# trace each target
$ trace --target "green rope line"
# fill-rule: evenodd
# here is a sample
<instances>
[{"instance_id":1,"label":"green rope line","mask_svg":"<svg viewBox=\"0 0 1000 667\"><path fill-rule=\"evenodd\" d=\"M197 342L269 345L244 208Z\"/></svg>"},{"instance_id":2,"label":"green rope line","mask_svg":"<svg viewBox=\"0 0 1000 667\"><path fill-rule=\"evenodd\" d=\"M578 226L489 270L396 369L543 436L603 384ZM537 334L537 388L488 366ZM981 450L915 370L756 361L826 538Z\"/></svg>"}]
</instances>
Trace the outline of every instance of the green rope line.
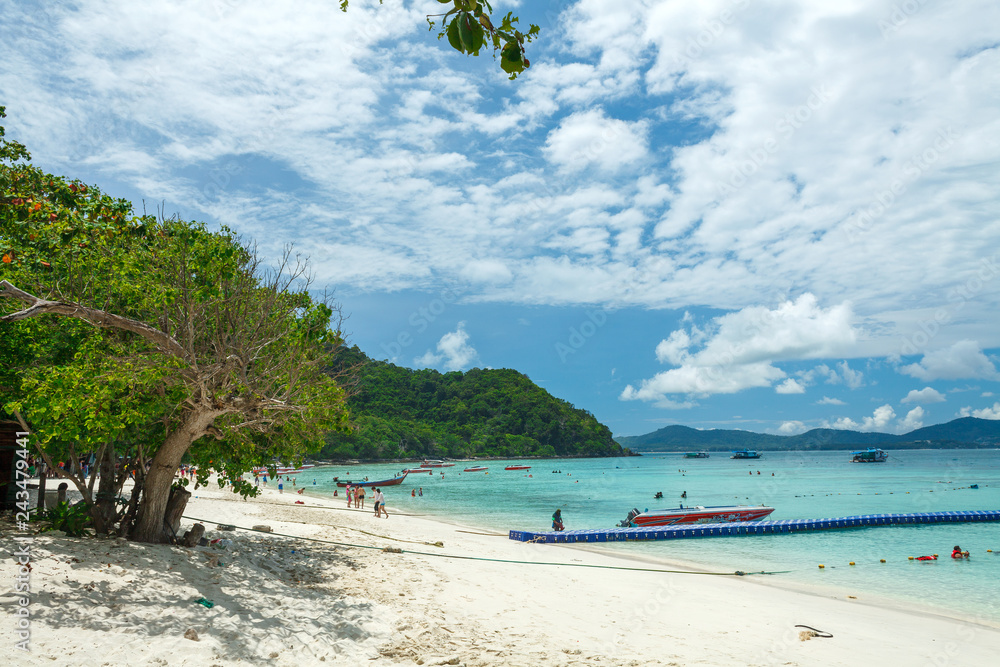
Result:
<instances>
[{"instance_id":1,"label":"green rope line","mask_svg":"<svg viewBox=\"0 0 1000 667\"><path fill-rule=\"evenodd\" d=\"M792 571L758 572L712 572L672 570L653 568L643 568L575 563L570 563L527 561L468 556L407 550L399 550L398 553L449 558L455 559L502 563L559 566L647 572L720 576L743 576L753 574L761 574L768 575L788 573ZM262 531L239 526L233 526L237 529L265 534L352 548L373 549L382 551L383 547L338 542L316 538L297 536L273 532ZM207 520L184 515L183 518L204 523L213 523Z\"/></svg>"}]
</instances>

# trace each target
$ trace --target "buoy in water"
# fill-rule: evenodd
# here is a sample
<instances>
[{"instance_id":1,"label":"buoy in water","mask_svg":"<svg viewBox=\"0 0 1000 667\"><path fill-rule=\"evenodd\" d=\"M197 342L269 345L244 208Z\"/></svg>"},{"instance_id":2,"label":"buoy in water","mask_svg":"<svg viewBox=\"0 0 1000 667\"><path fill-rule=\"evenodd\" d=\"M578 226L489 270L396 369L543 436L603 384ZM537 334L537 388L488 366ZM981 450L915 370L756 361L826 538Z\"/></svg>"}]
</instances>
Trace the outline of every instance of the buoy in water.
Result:
<instances>
[{"instance_id":1,"label":"buoy in water","mask_svg":"<svg viewBox=\"0 0 1000 667\"><path fill-rule=\"evenodd\" d=\"M820 564L818 565L819 569L824 569L825 567L825 565L824 564Z\"/></svg>"},{"instance_id":2,"label":"buoy in water","mask_svg":"<svg viewBox=\"0 0 1000 667\"><path fill-rule=\"evenodd\" d=\"M880 559L880 563L886 563L886 560L884 559Z\"/></svg>"},{"instance_id":3,"label":"buoy in water","mask_svg":"<svg viewBox=\"0 0 1000 667\"><path fill-rule=\"evenodd\" d=\"M850 566L854 566L855 564L856 563L852 561L850 562L849 563Z\"/></svg>"}]
</instances>

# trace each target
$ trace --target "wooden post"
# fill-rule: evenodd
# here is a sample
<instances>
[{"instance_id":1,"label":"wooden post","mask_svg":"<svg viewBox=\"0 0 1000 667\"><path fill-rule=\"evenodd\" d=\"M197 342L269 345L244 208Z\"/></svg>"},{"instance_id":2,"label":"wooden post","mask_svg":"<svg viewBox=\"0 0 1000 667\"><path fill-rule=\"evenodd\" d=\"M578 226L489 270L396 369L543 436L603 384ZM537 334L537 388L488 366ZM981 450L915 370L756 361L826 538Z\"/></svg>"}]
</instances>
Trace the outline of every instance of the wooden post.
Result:
<instances>
[{"instance_id":1,"label":"wooden post","mask_svg":"<svg viewBox=\"0 0 1000 667\"><path fill-rule=\"evenodd\" d=\"M170 493L164 519L165 529L168 539L176 537L180 527L181 518L184 512L187 503L192 494L185 489L177 488L173 488Z\"/></svg>"},{"instance_id":2,"label":"wooden post","mask_svg":"<svg viewBox=\"0 0 1000 667\"><path fill-rule=\"evenodd\" d=\"M203 536L206 530L204 525L200 523L195 523L191 530L186 531L183 537L183 545L190 548L195 546Z\"/></svg>"}]
</instances>

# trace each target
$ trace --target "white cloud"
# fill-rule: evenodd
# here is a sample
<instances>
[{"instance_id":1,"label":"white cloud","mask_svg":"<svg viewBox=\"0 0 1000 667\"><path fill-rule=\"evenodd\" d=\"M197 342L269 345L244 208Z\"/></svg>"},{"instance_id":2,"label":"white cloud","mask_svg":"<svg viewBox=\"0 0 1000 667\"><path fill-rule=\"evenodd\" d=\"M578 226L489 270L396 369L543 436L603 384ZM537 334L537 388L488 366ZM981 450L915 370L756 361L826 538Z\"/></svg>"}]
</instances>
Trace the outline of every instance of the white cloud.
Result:
<instances>
[{"instance_id":1,"label":"white cloud","mask_svg":"<svg viewBox=\"0 0 1000 667\"><path fill-rule=\"evenodd\" d=\"M1000 402L996 402L993 406L980 409L973 409L970 407L964 407L959 411L959 416L964 417L969 417L969 416L981 419L996 420L1000 419Z\"/></svg>"},{"instance_id":2,"label":"white cloud","mask_svg":"<svg viewBox=\"0 0 1000 667\"><path fill-rule=\"evenodd\" d=\"M543 151L550 162L568 171L575 172L594 165L605 171L614 171L643 159L647 153L647 125L644 121L628 122L607 117L602 109L594 109L575 113L565 118L558 127L549 133Z\"/></svg>"},{"instance_id":3,"label":"white cloud","mask_svg":"<svg viewBox=\"0 0 1000 667\"><path fill-rule=\"evenodd\" d=\"M875 409L872 415L864 417L858 422L848 417L842 417L832 421L823 421L822 427L827 428L858 431L863 432L893 432L898 434L905 433L923 427L923 419L926 413L922 407L918 406L909 411L904 417L897 420L896 415L891 405L885 404Z\"/></svg>"},{"instance_id":4,"label":"white cloud","mask_svg":"<svg viewBox=\"0 0 1000 667\"><path fill-rule=\"evenodd\" d=\"M793 421L786 421L781 424L778 429L778 434L783 435L796 435L804 432L808 429L802 421L791 420Z\"/></svg>"},{"instance_id":5,"label":"white cloud","mask_svg":"<svg viewBox=\"0 0 1000 667\"><path fill-rule=\"evenodd\" d=\"M864 417L860 423L848 417L843 417L838 419L833 422L824 422L824 427L827 428L847 430L853 430L865 432L883 432L887 430L896 415L890 404L887 404L875 409L871 417Z\"/></svg>"},{"instance_id":6,"label":"white cloud","mask_svg":"<svg viewBox=\"0 0 1000 667\"><path fill-rule=\"evenodd\" d=\"M925 404L942 402L946 401L945 396L931 387L926 387L921 390L911 390L901 401L901 403L912 403Z\"/></svg>"},{"instance_id":7,"label":"white cloud","mask_svg":"<svg viewBox=\"0 0 1000 667\"><path fill-rule=\"evenodd\" d=\"M437 354L429 350L422 356L414 360L416 367L428 367L443 364L444 369L448 371L455 371L464 370L472 366L478 360L478 352L468 343L470 335L464 330L465 322L460 322L455 332L446 333L437 344Z\"/></svg>"},{"instance_id":8,"label":"white cloud","mask_svg":"<svg viewBox=\"0 0 1000 667\"><path fill-rule=\"evenodd\" d=\"M840 399L828 397L824 396L822 399L816 402L817 405L835 405L839 406L846 405L846 403Z\"/></svg>"},{"instance_id":9,"label":"white cloud","mask_svg":"<svg viewBox=\"0 0 1000 667\"><path fill-rule=\"evenodd\" d=\"M782 383L774 388L777 394L801 394L805 393L805 388L793 378L788 378Z\"/></svg>"},{"instance_id":10,"label":"white cloud","mask_svg":"<svg viewBox=\"0 0 1000 667\"><path fill-rule=\"evenodd\" d=\"M971 340L961 340L947 348L926 353L920 362L902 367L900 372L922 380L929 381L943 379L950 380L980 378L978 379L996 380L1000 377L993 363L982 351L978 343Z\"/></svg>"},{"instance_id":11,"label":"white cloud","mask_svg":"<svg viewBox=\"0 0 1000 667\"><path fill-rule=\"evenodd\" d=\"M607 304L665 308L709 307L736 312L749 303L776 303L802 291L850 303L862 333L832 360L892 353L970 339L990 350L1000 345L994 307L998 299L996 193L1000 188L1000 106L995 93L1000 50L995 47L1000 5L992 0L923 4L898 28L884 34L877 26L894 12L895 0L860 3L784 2L764 19L749 4L730 0L624 3L577 1L554 13L543 28L560 42L513 84L486 58L473 61L451 52L421 26L429 3L359 3L344 15L328 0L306 0L287 12L263 0L211 4L94 0L39 9L37 3L7 3L0 27L0 98L9 99L8 136L25 142L45 169L103 183L123 194L180 208L183 216L231 226L275 254L288 241L313 258L318 277L357 291L431 289L458 280L474 284L468 299L523 304ZM939 374L927 358L910 369L919 377ZM529 23L533 6L522 2L522 20ZM861 380L835 371L847 387ZM981 361L966 372L992 373Z\"/></svg>"},{"instance_id":12,"label":"white cloud","mask_svg":"<svg viewBox=\"0 0 1000 667\"><path fill-rule=\"evenodd\" d=\"M900 421L897 427L897 432L902 433L906 433L923 427L923 419L925 412L922 407L918 406L908 412L905 418Z\"/></svg>"},{"instance_id":13,"label":"white cloud","mask_svg":"<svg viewBox=\"0 0 1000 667\"><path fill-rule=\"evenodd\" d=\"M482 259L469 262L460 272L460 276L467 281L479 283L505 283L510 281L512 277L512 273L504 262L497 260Z\"/></svg>"},{"instance_id":14,"label":"white cloud","mask_svg":"<svg viewBox=\"0 0 1000 667\"><path fill-rule=\"evenodd\" d=\"M825 309L821 308L812 294L804 294L794 301L786 301L773 309L760 306L753 306L715 318L704 330L687 320L686 327L674 331L656 346L657 360L679 366L642 381L638 390L630 385L621 395L621 400L657 401L670 394L687 394L695 396L736 393L748 388L767 387L786 378L786 373L771 362L831 356L845 350L857 339L850 304L845 303ZM776 390L780 393L803 393L803 384L790 378Z\"/></svg>"},{"instance_id":15,"label":"white cloud","mask_svg":"<svg viewBox=\"0 0 1000 667\"><path fill-rule=\"evenodd\" d=\"M819 376L824 377L827 384L844 384L853 390L864 386L863 376L862 372L851 369L848 362L845 360L836 364L836 368L831 368L825 364L818 365L813 369L803 375L811 380L813 376Z\"/></svg>"}]
</instances>

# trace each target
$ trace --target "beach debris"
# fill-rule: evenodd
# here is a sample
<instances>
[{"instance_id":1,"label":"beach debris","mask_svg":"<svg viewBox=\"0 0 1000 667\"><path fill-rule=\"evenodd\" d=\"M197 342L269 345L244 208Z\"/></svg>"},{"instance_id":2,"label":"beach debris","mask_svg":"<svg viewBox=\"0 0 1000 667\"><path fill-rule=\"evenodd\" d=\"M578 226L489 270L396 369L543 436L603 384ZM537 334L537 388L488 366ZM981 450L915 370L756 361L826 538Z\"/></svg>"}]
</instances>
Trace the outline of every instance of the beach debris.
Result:
<instances>
[{"instance_id":1,"label":"beach debris","mask_svg":"<svg viewBox=\"0 0 1000 667\"><path fill-rule=\"evenodd\" d=\"M188 628L184 634L184 638L194 641L200 641L197 632L192 628Z\"/></svg>"},{"instance_id":2,"label":"beach debris","mask_svg":"<svg viewBox=\"0 0 1000 667\"><path fill-rule=\"evenodd\" d=\"M228 539L221 539L217 538L210 541L211 547L215 549L223 550L227 550L232 546L232 541ZM294 553L294 550L291 552Z\"/></svg>"},{"instance_id":3,"label":"beach debris","mask_svg":"<svg viewBox=\"0 0 1000 667\"><path fill-rule=\"evenodd\" d=\"M804 630L799 632L799 637L800 641L806 641L812 639L813 637L826 638L832 638L833 634L805 625L795 625L796 628L804 628Z\"/></svg>"},{"instance_id":4,"label":"beach debris","mask_svg":"<svg viewBox=\"0 0 1000 667\"><path fill-rule=\"evenodd\" d=\"M229 524L218 524L216 529L220 531L235 531L237 526Z\"/></svg>"},{"instance_id":5,"label":"beach debris","mask_svg":"<svg viewBox=\"0 0 1000 667\"><path fill-rule=\"evenodd\" d=\"M195 602L209 609L213 608L215 603L203 597L202 597L195 601Z\"/></svg>"},{"instance_id":6,"label":"beach debris","mask_svg":"<svg viewBox=\"0 0 1000 667\"><path fill-rule=\"evenodd\" d=\"M251 530L262 532L269 533L273 532L271 527L268 525L254 525Z\"/></svg>"},{"instance_id":7,"label":"beach debris","mask_svg":"<svg viewBox=\"0 0 1000 667\"><path fill-rule=\"evenodd\" d=\"M402 553L402 549L394 547L384 547L381 551L388 553Z\"/></svg>"}]
</instances>

